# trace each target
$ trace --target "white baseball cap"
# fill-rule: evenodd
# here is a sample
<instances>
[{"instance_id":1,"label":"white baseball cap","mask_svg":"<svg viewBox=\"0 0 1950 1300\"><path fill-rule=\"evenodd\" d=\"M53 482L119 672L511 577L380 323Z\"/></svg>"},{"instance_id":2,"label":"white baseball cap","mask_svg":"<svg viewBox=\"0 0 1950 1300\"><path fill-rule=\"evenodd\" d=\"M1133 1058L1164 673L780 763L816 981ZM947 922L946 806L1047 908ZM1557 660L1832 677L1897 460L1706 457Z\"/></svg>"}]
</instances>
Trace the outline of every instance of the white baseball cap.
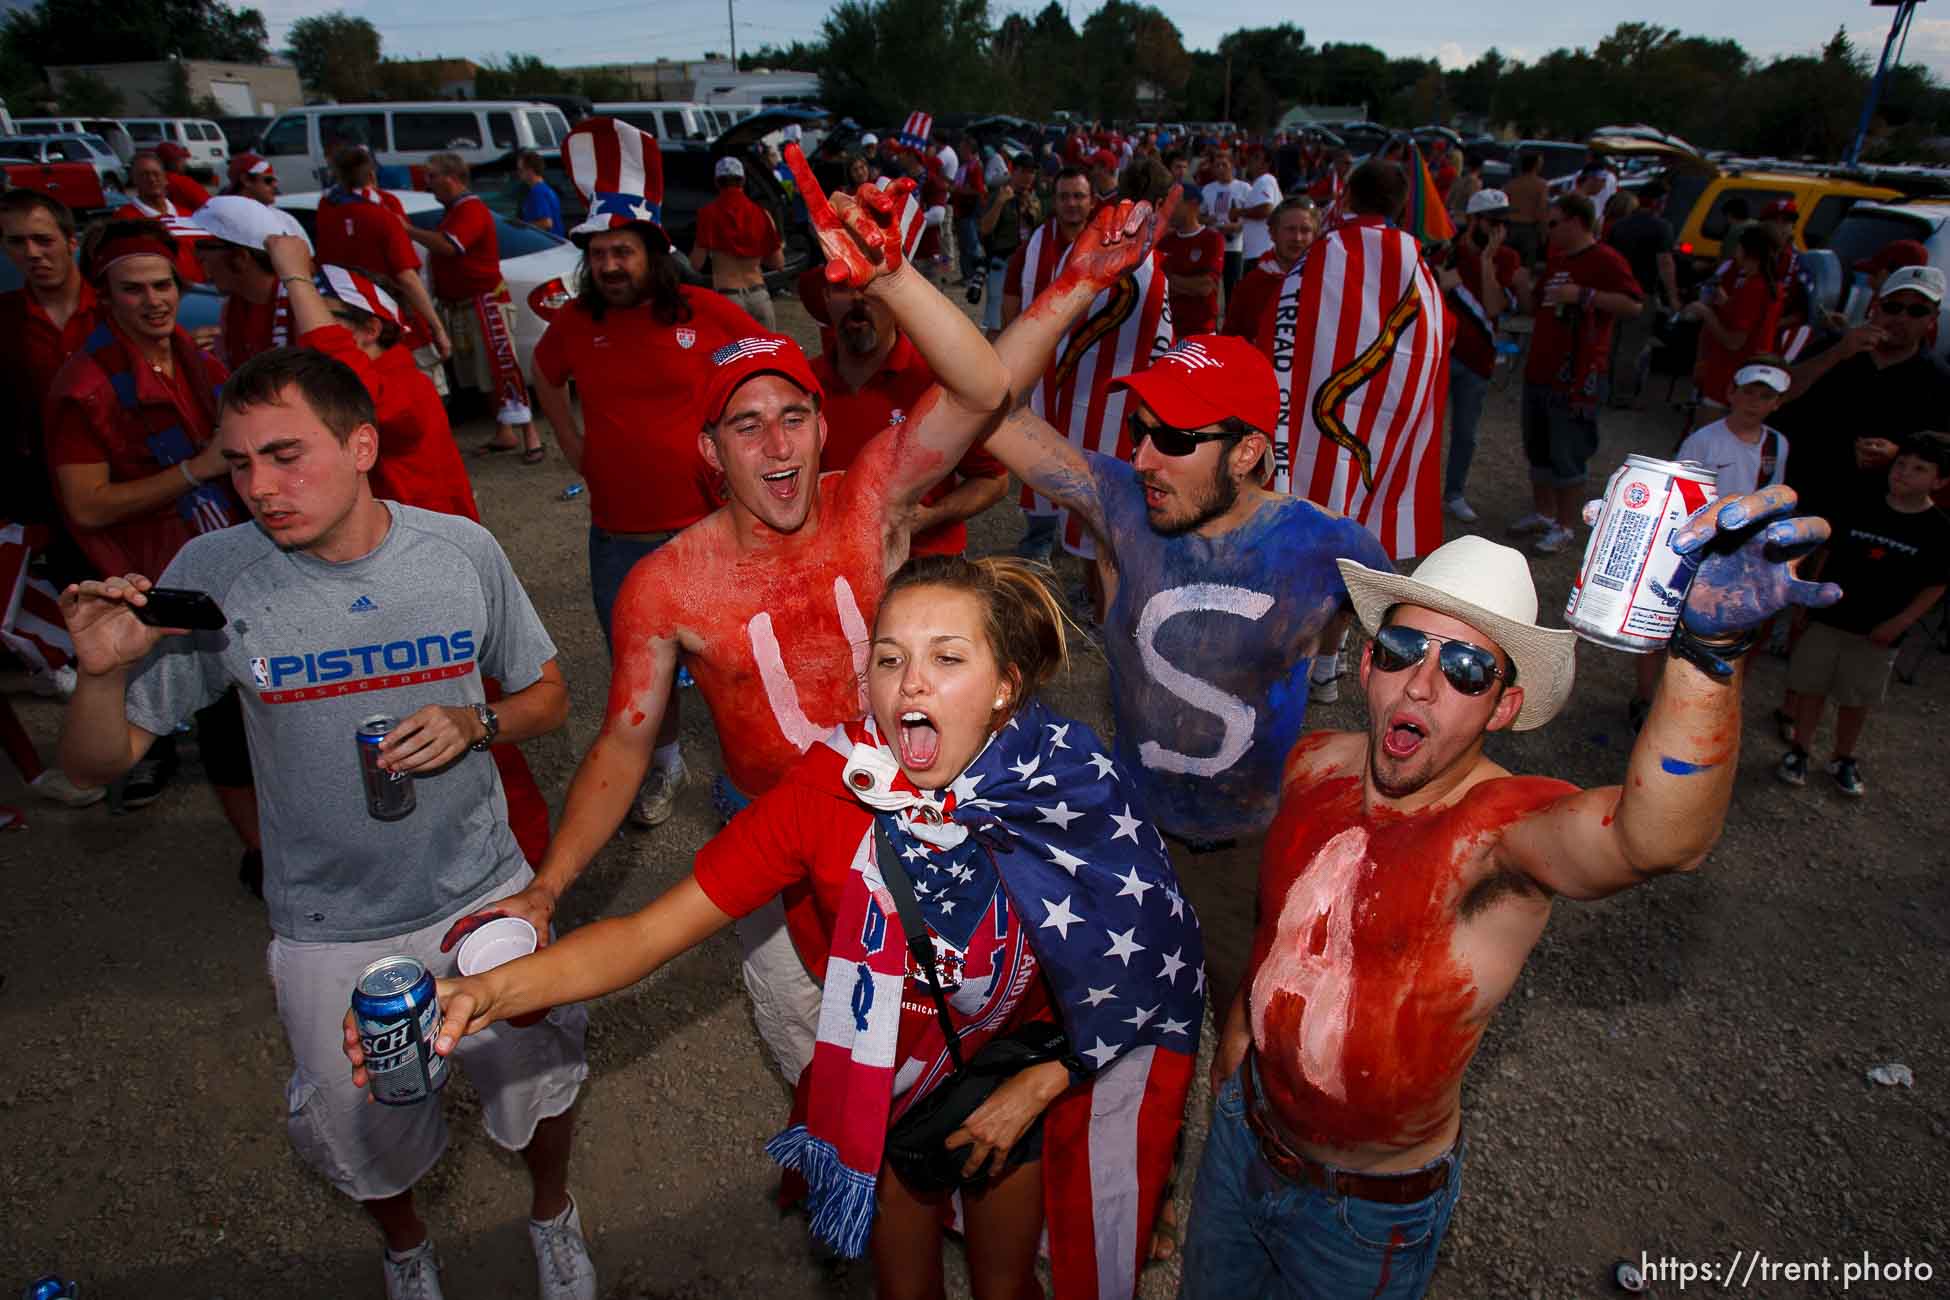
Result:
<instances>
[{"instance_id":1,"label":"white baseball cap","mask_svg":"<svg viewBox=\"0 0 1950 1300\"><path fill-rule=\"evenodd\" d=\"M1903 266L1890 273L1881 287L1880 296L1886 298L1898 292L1911 292L1939 304L1943 301L1946 281L1944 272L1936 266Z\"/></svg>"},{"instance_id":2,"label":"white baseball cap","mask_svg":"<svg viewBox=\"0 0 1950 1300\"><path fill-rule=\"evenodd\" d=\"M211 199L188 218L184 223L212 239L262 251L268 237L274 235L294 235L305 240L309 248L311 243L302 226L291 214L244 195L220 195Z\"/></svg>"},{"instance_id":3,"label":"white baseball cap","mask_svg":"<svg viewBox=\"0 0 1950 1300\"><path fill-rule=\"evenodd\" d=\"M877 144L878 140L877 136L872 133L864 133L859 140L862 147Z\"/></svg>"},{"instance_id":4,"label":"white baseball cap","mask_svg":"<svg viewBox=\"0 0 1950 1300\"><path fill-rule=\"evenodd\" d=\"M1764 384L1778 394L1785 394L1791 386L1791 378L1785 370L1772 364L1755 363L1742 366L1733 376L1733 385L1738 388L1753 383Z\"/></svg>"},{"instance_id":5,"label":"white baseball cap","mask_svg":"<svg viewBox=\"0 0 1950 1300\"><path fill-rule=\"evenodd\" d=\"M1465 215L1470 216L1508 212L1510 205L1507 196L1502 190L1486 188L1478 191L1469 198L1466 205Z\"/></svg>"},{"instance_id":6,"label":"white baseball cap","mask_svg":"<svg viewBox=\"0 0 1950 1300\"><path fill-rule=\"evenodd\" d=\"M734 178L742 179L746 173L740 159L727 156L719 159L714 168L714 175L715 179Z\"/></svg>"}]
</instances>

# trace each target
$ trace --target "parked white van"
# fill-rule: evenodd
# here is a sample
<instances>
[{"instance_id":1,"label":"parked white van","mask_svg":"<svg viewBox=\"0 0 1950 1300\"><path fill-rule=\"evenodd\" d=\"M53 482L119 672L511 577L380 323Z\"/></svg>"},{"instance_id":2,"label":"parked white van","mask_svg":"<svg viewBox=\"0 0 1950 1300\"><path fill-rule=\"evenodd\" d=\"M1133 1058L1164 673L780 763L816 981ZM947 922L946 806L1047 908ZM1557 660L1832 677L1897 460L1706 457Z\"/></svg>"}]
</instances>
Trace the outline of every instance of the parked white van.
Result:
<instances>
[{"instance_id":1,"label":"parked white van","mask_svg":"<svg viewBox=\"0 0 1950 1300\"><path fill-rule=\"evenodd\" d=\"M118 120L109 118L32 117L14 119L15 130L9 134L32 135L57 135L90 134L99 136L114 152L124 165L130 162L136 149L133 138Z\"/></svg>"},{"instance_id":2,"label":"parked white van","mask_svg":"<svg viewBox=\"0 0 1950 1300\"><path fill-rule=\"evenodd\" d=\"M213 166L221 173L229 159L228 141L212 120L192 118L119 118L138 150L153 149L165 142L175 143L188 151L192 165Z\"/></svg>"},{"instance_id":3,"label":"parked white van","mask_svg":"<svg viewBox=\"0 0 1950 1300\"><path fill-rule=\"evenodd\" d=\"M381 166L423 164L433 153L456 152L473 167L497 161L518 150L556 151L571 128L561 109L544 103L519 101L426 101L414 102L313 105L280 113L264 131L257 150L271 162L282 187L290 193L328 187L333 183L332 160L339 150L352 145L366 147Z\"/></svg>"},{"instance_id":4,"label":"parked white van","mask_svg":"<svg viewBox=\"0 0 1950 1300\"><path fill-rule=\"evenodd\" d=\"M665 142L682 141L709 142L733 124L734 117L723 108L694 102L662 101L619 102L595 103L594 112L624 121Z\"/></svg>"}]
</instances>

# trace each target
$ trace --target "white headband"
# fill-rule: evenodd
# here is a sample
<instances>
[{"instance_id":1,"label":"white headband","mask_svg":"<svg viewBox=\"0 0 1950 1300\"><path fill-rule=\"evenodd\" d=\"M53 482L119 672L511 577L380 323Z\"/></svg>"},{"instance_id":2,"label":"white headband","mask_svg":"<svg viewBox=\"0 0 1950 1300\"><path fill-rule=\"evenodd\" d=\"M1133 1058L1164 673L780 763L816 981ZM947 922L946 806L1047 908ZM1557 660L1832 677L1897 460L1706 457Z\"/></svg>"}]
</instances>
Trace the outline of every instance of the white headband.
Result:
<instances>
[{"instance_id":1,"label":"white headband","mask_svg":"<svg viewBox=\"0 0 1950 1300\"><path fill-rule=\"evenodd\" d=\"M1734 385L1738 387L1753 383L1763 383L1779 395L1787 392L1792 382L1786 371L1769 364L1750 364L1739 369L1734 376Z\"/></svg>"}]
</instances>

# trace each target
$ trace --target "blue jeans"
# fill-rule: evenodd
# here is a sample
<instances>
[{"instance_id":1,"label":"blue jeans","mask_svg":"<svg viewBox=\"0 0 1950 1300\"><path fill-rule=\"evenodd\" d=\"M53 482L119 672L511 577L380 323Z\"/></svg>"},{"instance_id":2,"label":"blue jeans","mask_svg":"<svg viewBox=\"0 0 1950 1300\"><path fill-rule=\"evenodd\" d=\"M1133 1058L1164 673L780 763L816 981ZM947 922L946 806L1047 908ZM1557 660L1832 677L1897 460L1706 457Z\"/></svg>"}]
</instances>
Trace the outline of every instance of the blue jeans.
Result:
<instances>
[{"instance_id":1,"label":"blue jeans","mask_svg":"<svg viewBox=\"0 0 1950 1300\"><path fill-rule=\"evenodd\" d=\"M1334 1195L1284 1179L1262 1158L1257 1139L1246 1123L1238 1074L1221 1087L1194 1191L1189 1229L1184 1246L1180 1300L1235 1300L1240 1297L1295 1300L1347 1300L1362 1297L1413 1300L1425 1291L1461 1187L1462 1143L1439 1159L1450 1166L1448 1185L1421 1201L1399 1206Z\"/></svg>"},{"instance_id":2,"label":"blue jeans","mask_svg":"<svg viewBox=\"0 0 1950 1300\"><path fill-rule=\"evenodd\" d=\"M613 609L621 588L636 563L651 554L676 536L676 532L621 536L590 526L588 542L588 555L591 587L598 620L613 657L612 628Z\"/></svg>"},{"instance_id":3,"label":"blue jeans","mask_svg":"<svg viewBox=\"0 0 1950 1300\"><path fill-rule=\"evenodd\" d=\"M1477 443L1477 433L1490 381L1478 374L1460 359L1452 356L1449 365L1449 407L1450 413L1449 460L1445 474L1443 496L1444 501L1462 496Z\"/></svg>"},{"instance_id":4,"label":"blue jeans","mask_svg":"<svg viewBox=\"0 0 1950 1300\"><path fill-rule=\"evenodd\" d=\"M1049 515L1025 514L1026 527L1023 536L1015 547L1015 556L1050 564L1056 542L1060 515Z\"/></svg>"},{"instance_id":5,"label":"blue jeans","mask_svg":"<svg viewBox=\"0 0 1950 1300\"><path fill-rule=\"evenodd\" d=\"M1522 394L1521 419L1522 439L1533 483L1547 483L1556 488L1574 488L1586 482L1588 462L1600 445L1596 417L1576 414L1567 398L1548 385L1525 382Z\"/></svg>"}]
</instances>

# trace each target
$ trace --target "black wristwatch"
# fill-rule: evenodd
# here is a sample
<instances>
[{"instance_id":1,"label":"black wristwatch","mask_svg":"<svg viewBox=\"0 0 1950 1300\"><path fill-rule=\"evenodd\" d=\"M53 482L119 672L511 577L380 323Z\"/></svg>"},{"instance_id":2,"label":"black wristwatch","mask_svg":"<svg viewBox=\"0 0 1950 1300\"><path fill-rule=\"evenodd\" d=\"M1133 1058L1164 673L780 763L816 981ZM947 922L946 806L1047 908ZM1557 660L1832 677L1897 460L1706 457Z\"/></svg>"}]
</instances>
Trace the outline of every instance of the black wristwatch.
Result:
<instances>
[{"instance_id":1,"label":"black wristwatch","mask_svg":"<svg viewBox=\"0 0 1950 1300\"><path fill-rule=\"evenodd\" d=\"M484 731L482 738L468 746L472 752L485 752L493 743L498 733L499 726L498 715L485 703L476 703L471 706Z\"/></svg>"}]
</instances>

